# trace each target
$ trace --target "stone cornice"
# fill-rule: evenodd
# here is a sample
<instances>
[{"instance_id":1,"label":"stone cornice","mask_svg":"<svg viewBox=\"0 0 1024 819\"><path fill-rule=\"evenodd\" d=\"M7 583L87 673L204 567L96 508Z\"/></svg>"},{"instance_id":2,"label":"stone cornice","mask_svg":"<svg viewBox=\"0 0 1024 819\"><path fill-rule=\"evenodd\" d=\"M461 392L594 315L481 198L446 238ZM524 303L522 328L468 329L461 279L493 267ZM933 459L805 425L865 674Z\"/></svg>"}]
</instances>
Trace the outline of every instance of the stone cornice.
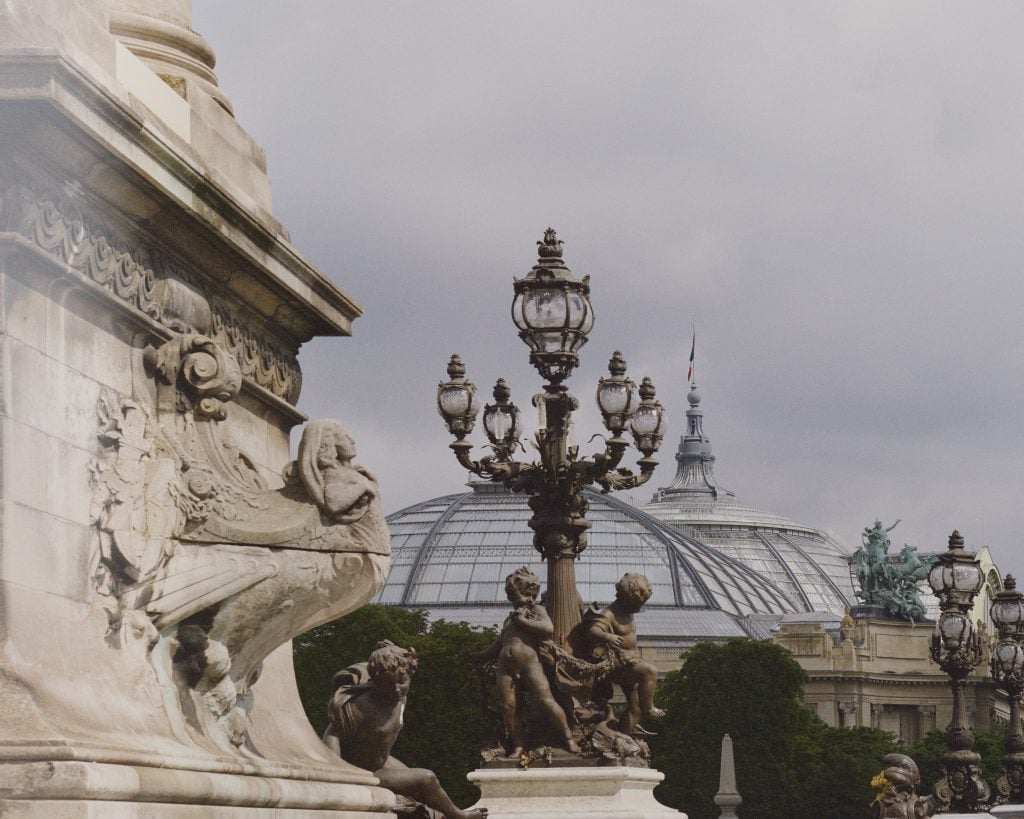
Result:
<instances>
[{"instance_id":1,"label":"stone cornice","mask_svg":"<svg viewBox=\"0 0 1024 819\"><path fill-rule=\"evenodd\" d=\"M239 315L238 309L193 272L156 249L132 247L128 239L108 226L98 227L95 219L53 190L42 190L44 184L0 166L0 240L30 248L57 263L64 271L95 285L135 313L162 328L164 337L176 329L168 319L157 293L158 282L166 279L185 282L196 289L208 300L211 316L210 334L236 357L244 378L290 406L297 401L301 388L301 373L295 349L289 350L283 340L275 340L269 332L259 333Z\"/></svg>"},{"instance_id":2,"label":"stone cornice","mask_svg":"<svg viewBox=\"0 0 1024 819\"><path fill-rule=\"evenodd\" d=\"M940 674L930 675L916 675L912 676L904 674L889 676L883 673L855 671L843 672L821 672L807 671L808 683L827 682L833 683L842 682L864 684L874 684L887 686L933 685L949 688L949 678L945 675ZM976 677L968 677L967 682L968 687L977 688L995 688L995 684L991 679Z\"/></svg>"},{"instance_id":3,"label":"stone cornice","mask_svg":"<svg viewBox=\"0 0 1024 819\"><path fill-rule=\"evenodd\" d=\"M10 127L16 119L46 121L66 132L88 152L91 143L99 142L109 154L124 163L126 173L139 173L151 192L155 188L178 207L178 218L190 221L205 234L204 239L221 243L223 249L240 258L231 280L232 290L246 291L233 280L250 278L278 304L263 311L300 343L318 335L349 335L352 320L362 314L361 308L343 291L300 256L288 242L284 231L265 210L232 195L229 183L220 184L216 167L207 168L183 138L155 125L142 106L132 107L133 99L122 99L82 68L52 50L38 49L9 50L0 57L0 123ZM7 141L4 128L0 126L0 137Z\"/></svg>"}]
</instances>

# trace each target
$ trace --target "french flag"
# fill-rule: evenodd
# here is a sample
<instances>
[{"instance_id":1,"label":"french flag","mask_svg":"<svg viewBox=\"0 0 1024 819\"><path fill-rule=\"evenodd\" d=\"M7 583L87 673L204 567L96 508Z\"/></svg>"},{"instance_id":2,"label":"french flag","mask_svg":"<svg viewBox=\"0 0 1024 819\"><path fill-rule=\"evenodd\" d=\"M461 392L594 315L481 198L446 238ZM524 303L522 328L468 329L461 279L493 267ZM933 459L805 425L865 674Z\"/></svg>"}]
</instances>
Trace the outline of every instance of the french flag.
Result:
<instances>
[{"instance_id":1,"label":"french flag","mask_svg":"<svg viewBox=\"0 0 1024 819\"><path fill-rule=\"evenodd\" d=\"M694 366L695 344L695 329L694 329L690 355L689 358L689 366L687 379L688 383L692 381Z\"/></svg>"}]
</instances>

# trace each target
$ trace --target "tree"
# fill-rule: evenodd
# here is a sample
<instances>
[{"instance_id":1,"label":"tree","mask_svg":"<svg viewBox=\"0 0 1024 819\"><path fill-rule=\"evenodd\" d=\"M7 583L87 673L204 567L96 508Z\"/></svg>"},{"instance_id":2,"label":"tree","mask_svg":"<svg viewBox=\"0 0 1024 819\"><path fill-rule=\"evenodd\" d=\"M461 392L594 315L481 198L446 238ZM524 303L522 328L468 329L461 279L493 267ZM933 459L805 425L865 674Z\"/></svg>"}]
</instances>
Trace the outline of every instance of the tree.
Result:
<instances>
[{"instance_id":1,"label":"tree","mask_svg":"<svg viewBox=\"0 0 1024 819\"><path fill-rule=\"evenodd\" d=\"M293 652L299 694L309 719L319 734L325 729L331 679L336 671L354 663L365 661L378 641L388 638L399 645L416 649L420 664L412 684L403 728L392 754L409 766L433 769L452 798L461 805L476 801L475 789L466 781L466 773L479 766L479 750L485 745L491 727L482 720L473 666L461 657L463 652L483 649L495 639L495 631L475 629L464 623L428 622L426 613L370 604L341 619L319 626L295 639Z\"/></svg>"},{"instance_id":2,"label":"tree","mask_svg":"<svg viewBox=\"0 0 1024 819\"><path fill-rule=\"evenodd\" d=\"M669 674L659 691L659 702L669 713L651 743L656 765L667 776L657 793L662 802L685 811L694 819L718 816L712 797L717 792L721 738L727 732L733 739L739 789L744 801L739 813L746 819L806 819L867 817L872 794L869 781L880 769L882 756L897 749L889 734L870 729L831 729L800 703L807 675L785 649L772 643L737 638L723 643L701 643L686 653L682 670Z\"/></svg>"},{"instance_id":3,"label":"tree","mask_svg":"<svg viewBox=\"0 0 1024 819\"><path fill-rule=\"evenodd\" d=\"M865 727L841 728L827 726L820 720L815 718L806 737L798 741L804 755L806 776L798 790L797 802L799 812L793 816L816 817L828 817L832 819L866 819L869 815L869 806L876 796L870 784L873 777L882 770L882 760L886 755L898 751L892 733Z\"/></svg>"}]
</instances>

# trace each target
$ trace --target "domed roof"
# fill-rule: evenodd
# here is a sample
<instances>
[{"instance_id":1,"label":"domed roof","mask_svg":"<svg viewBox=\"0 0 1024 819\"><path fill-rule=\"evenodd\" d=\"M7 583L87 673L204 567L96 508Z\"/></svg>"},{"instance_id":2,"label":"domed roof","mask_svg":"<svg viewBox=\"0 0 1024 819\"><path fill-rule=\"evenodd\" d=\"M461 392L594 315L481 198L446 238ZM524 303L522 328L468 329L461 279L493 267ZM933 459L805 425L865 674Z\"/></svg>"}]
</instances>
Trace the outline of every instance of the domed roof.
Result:
<instances>
[{"instance_id":1,"label":"domed roof","mask_svg":"<svg viewBox=\"0 0 1024 819\"><path fill-rule=\"evenodd\" d=\"M715 457L712 452L710 441L703 431L703 412L700 408L701 396L693 383L688 397L687 426L676 455L677 473L672 484L658 490L644 511L758 572L784 591L799 610L841 613L855 601L849 557L853 550L834 534L763 511L738 501L734 493L718 485L714 472Z\"/></svg>"},{"instance_id":2,"label":"domed roof","mask_svg":"<svg viewBox=\"0 0 1024 819\"><path fill-rule=\"evenodd\" d=\"M609 603L614 597L614 583L626 572L644 573L654 585L652 598L638 617L638 630L646 637L720 638L752 635L760 616L776 616L801 609L790 597L756 571L687 534L617 499L587 490L589 530L587 547L576 564L577 586L583 600ZM430 616L485 625L500 624L509 610L503 586L506 576L524 564L546 579L546 565L532 544L533 533L527 525L532 513L525 494L514 494L495 484L476 482L470 492L431 499L394 513L387 518L391 532L392 569L375 602L429 610Z\"/></svg>"}]
</instances>

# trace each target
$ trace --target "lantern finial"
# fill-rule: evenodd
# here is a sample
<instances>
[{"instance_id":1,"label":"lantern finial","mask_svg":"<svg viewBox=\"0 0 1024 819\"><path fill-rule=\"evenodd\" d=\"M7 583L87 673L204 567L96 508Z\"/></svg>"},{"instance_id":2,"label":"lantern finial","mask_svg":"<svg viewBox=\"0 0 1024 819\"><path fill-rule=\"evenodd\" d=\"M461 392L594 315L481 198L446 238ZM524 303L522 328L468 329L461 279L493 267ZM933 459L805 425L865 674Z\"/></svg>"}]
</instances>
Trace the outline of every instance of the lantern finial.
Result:
<instances>
[{"instance_id":1,"label":"lantern finial","mask_svg":"<svg viewBox=\"0 0 1024 819\"><path fill-rule=\"evenodd\" d=\"M539 245L538 255L541 260L552 258L561 258L563 242L557 238L556 232L553 228L549 227L544 231L544 238L536 243Z\"/></svg>"}]
</instances>

